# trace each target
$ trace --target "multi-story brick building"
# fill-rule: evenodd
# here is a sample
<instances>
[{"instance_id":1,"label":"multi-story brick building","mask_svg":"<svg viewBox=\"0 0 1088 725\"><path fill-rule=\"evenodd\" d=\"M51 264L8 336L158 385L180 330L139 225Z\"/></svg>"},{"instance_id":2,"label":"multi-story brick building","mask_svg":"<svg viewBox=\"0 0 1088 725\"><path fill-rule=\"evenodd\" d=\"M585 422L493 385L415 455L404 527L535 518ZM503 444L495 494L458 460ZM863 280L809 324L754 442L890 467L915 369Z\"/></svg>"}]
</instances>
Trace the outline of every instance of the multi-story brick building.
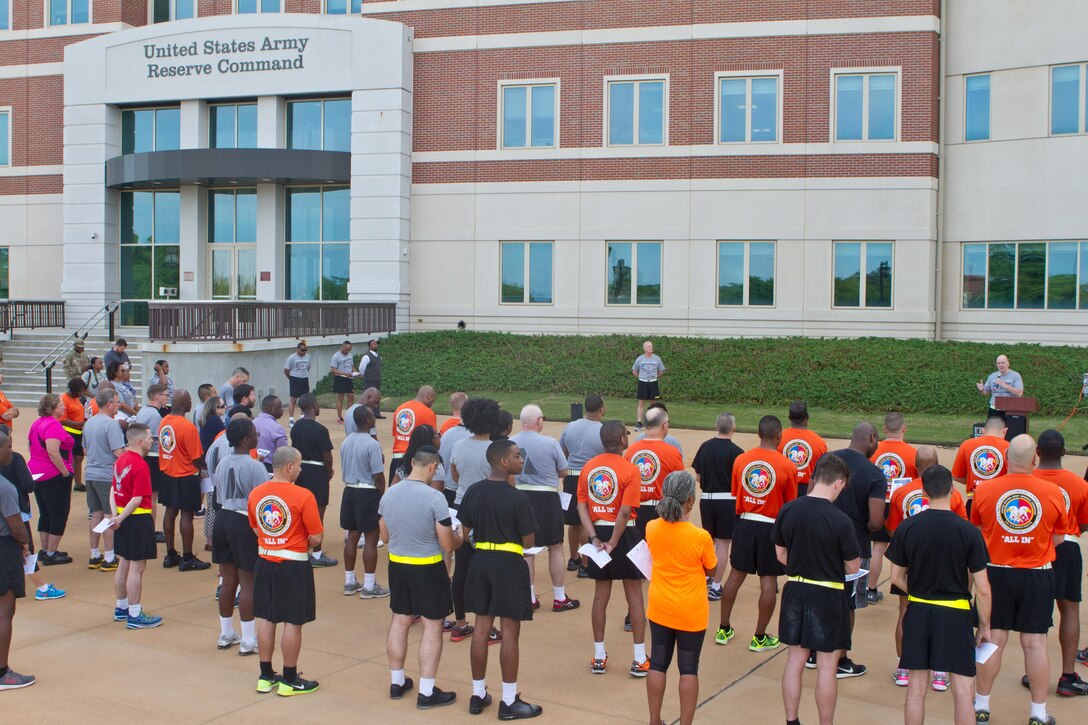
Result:
<instances>
[{"instance_id":1,"label":"multi-story brick building","mask_svg":"<svg viewBox=\"0 0 1088 725\"><path fill-rule=\"evenodd\" d=\"M1082 341L1088 288L1088 183L1084 179L1087 49L1077 30L1088 22L1088 5L1059 0L1033 12L1014 0L763 0L0 0L0 185L0 249L10 298L64 298L75 317L120 297L124 324L142 324L148 299L348 299L397 303L401 329L453 328L570 332L636 331L712 335L880 335L993 340Z\"/></svg>"}]
</instances>

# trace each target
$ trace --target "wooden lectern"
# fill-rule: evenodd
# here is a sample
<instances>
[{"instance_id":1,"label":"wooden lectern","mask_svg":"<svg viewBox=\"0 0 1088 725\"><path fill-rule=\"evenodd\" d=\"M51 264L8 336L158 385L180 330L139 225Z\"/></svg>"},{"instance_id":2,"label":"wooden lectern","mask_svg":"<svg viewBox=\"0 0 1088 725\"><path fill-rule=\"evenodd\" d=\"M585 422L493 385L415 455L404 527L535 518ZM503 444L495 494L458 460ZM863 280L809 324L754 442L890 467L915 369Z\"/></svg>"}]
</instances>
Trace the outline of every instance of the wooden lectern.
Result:
<instances>
[{"instance_id":1,"label":"wooden lectern","mask_svg":"<svg viewBox=\"0 0 1088 725\"><path fill-rule=\"evenodd\" d=\"M996 409L1005 412L1005 417L1007 430L1006 439L1011 441L1015 436L1028 432L1028 415L1037 409L1037 399L1030 397L998 396L994 399Z\"/></svg>"}]
</instances>

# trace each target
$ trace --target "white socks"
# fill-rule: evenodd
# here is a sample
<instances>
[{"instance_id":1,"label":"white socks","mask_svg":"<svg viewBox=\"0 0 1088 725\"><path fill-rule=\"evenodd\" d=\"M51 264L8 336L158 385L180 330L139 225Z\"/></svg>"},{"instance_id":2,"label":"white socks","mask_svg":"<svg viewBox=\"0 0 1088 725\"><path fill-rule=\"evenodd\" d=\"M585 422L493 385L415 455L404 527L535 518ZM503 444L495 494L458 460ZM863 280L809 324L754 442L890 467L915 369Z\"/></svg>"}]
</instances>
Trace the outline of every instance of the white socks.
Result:
<instances>
[{"instance_id":1,"label":"white socks","mask_svg":"<svg viewBox=\"0 0 1088 725\"><path fill-rule=\"evenodd\" d=\"M435 680L432 678L426 678L420 677L419 693L425 697L430 697L433 693Z\"/></svg>"},{"instance_id":2,"label":"white socks","mask_svg":"<svg viewBox=\"0 0 1088 725\"><path fill-rule=\"evenodd\" d=\"M128 606L128 614L130 618L139 618L142 612L142 608L141 604L137 603L138 604L132 604Z\"/></svg>"},{"instance_id":3,"label":"white socks","mask_svg":"<svg viewBox=\"0 0 1088 725\"><path fill-rule=\"evenodd\" d=\"M504 681L502 684L502 701L508 705L512 705L517 697L517 683L508 683Z\"/></svg>"},{"instance_id":4,"label":"white socks","mask_svg":"<svg viewBox=\"0 0 1088 725\"><path fill-rule=\"evenodd\" d=\"M116 607L119 609L126 608L129 606L127 598L122 599L116 599Z\"/></svg>"},{"instance_id":5,"label":"white socks","mask_svg":"<svg viewBox=\"0 0 1088 725\"><path fill-rule=\"evenodd\" d=\"M486 680L472 680L473 695L480 698L486 697Z\"/></svg>"},{"instance_id":6,"label":"white socks","mask_svg":"<svg viewBox=\"0 0 1088 725\"><path fill-rule=\"evenodd\" d=\"M220 616L221 636L228 637L234 634L233 626L233 617L224 617Z\"/></svg>"},{"instance_id":7,"label":"white socks","mask_svg":"<svg viewBox=\"0 0 1088 725\"><path fill-rule=\"evenodd\" d=\"M353 585L357 583L356 575L354 571L346 571L345 574L345 585Z\"/></svg>"},{"instance_id":8,"label":"white socks","mask_svg":"<svg viewBox=\"0 0 1088 725\"><path fill-rule=\"evenodd\" d=\"M318 550L314 550L311 555L313 559L317 560L321 559L322 555L322 551Z\"/></svg>"},{"instance_id":9,"label":"white socks","mask_svg":"<svg viewBox=\"0 0 1088 725\"><path fill-rule=\"evenodd\" d=\"M647 658L645 650L645 643L635 643L634 646L634 660L640 664L646 661Z\"/></svg>"},{"instance_id":10,"label":"white socks","mask_svg":"<svg viewBox=\"0 0 1088 725\"><path fill-rule=\"evenodd\" d=\"M990 699L990 695L982 695L976 693L974 699L974 708L976 711L981 710L989 711L990 707L989 703Z\"/></svg>"},{"instance_id":11,"label":"white socks","mask_svg":"<svg viewBox=\"0 0 1088 725\"><path fill-rule=\"evenodd\" d=\"M368 590L373 590L376 585L376 573L364 573L364 588Z\"/></svg>"},{"instance_id":12,"label":"white socks","mask_svg":"<svg viewBox=\"0 0 1088 725\"><path fill-rule=\"evenodd\" d=\"M97 558L101 557L101 551L97 548L92 548L90 554L91 558Z\"/></svg>"},{"instance_id":13,"label":"white socks","mask_svg":"<svg viewBox=\"0 0 1088 725\"><path fill-rule=\"evenodd\" d=\"M250 644L256 643L256 629L255 620L251 620L247 621L241 621L241 634L243 642Z\"/></svg>"},{"instance_id":14,"label":"white socks","mask_svg":"<svg viewBox=\"0 0 1088 725\"><path fill-rule=\"evenodd\" d=\"M594 659L602 660L606 659L605 642L594 642Z\"/></svg>"},{"instance_id":15,"label":"white socks","mask_svg":"<svg viewBox=\"0 0 1088 725\"><path fill-rule=\"evenodd\" d=\"M565 601L566 599L565 586L559 586L557 587L553 587L553 597L555 601Z\"/></svg>"},{"instance_id":16,"label":"white socks","mask_svg":"<svg viewBox=\"0 0 1088 725\"><path fill-rule=\"evenodd\" d=\"M1042 703L1031 702L1030 717L1038 720L1041 722L1046 722L1048 717L1046 703L1045 701Z\"/></svg>"},{"instance_id":17,"label":"white socks","mask_svg":"<svg viewBox=\"0 0 1088 725\"><path fill-rule=\"evenodd\" d=\"M712 581L712 588L718 591L722 590L722 582L720 581Z\"/></svg>"},{"instance_id":18,"label":"white socks","mask_svg":"<svg viewBox=\"0 0 1088 725\"><path fill-rule=\"evenodd\" d=\"M535 586L531 585L530 590L530 601L535 603L536 599L536 595Z\"/></svg>"},{"instance_id":19,"label":"white socks","mask_svg":"<svg viewBox=\"0 0 1088 725\"><path fill-rule=\"evenodd\" d=\"M115 559L115 552L112 550L106 550L104 553L105 561L112 563Z\"/></svg>"},{"instance_id":20,"label":"white socks","mask_svg":"<svg viewBox=\"0 0 1088 725\"><path fill-rule=\"evenodd\" d=\"M405 676L403 668L398 670L390 670L391 674L391 682L393 685L402 686L405 684Z\"/></svg>"}]
</instances>

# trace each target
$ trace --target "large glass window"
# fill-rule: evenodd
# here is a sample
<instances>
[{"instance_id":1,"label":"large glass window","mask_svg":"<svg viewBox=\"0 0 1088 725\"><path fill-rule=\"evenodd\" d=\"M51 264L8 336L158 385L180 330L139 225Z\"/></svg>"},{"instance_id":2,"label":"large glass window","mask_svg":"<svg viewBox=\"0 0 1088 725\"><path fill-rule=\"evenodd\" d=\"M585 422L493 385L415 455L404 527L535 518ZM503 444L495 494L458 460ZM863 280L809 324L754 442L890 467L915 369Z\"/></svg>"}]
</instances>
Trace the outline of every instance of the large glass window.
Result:
<instances>
[{"instance_id":1,"label":"large glass window","mask_svg":"<svg viewBox=\"0 0 1088 725\"><path fill-rule=\"evenodd\" d=\"M1088 242L1060 241L1056 242L1022 242L968 243L963 245L963 289L962 306L966 309L1050 309L1055 310L1088 309Z\"/></svg>"},{"instance_id":2,"label":"large glass window","mask_svg":"<svg viewBox=\"0 0 1088 725\"><path fill-rule=\"evenodd\" d=\"M609 242L607 250L607 304L618 304L661 305L662 265L662 242Z\"/></svg>"},{"instance_id":3,"label":"large glass window","mask_svg":"<svg viewBox=\"0 0 1088 725\"><path fill-rule=\"evenodd\" d=\"M0 111L0 166L9 166L11 163L11 132L10 111Z\"/></svg>"},{"instance_id":4,"label":"large glass window","mask_svg":"<svg viewBox=\"0 0 1088 725\"><path fill-rule=\"evenodd\" d=\"M168 298L164 291L177 289L179 282L180 200L178 191L136 192L121 192L120 255L121 325L147 325L147 300Z\"/></svg>"},{"instance_id":5,"label":"large glass window","mask_svg":"<svg viewBox=\"0 0 1088 725\"><path fill-rule=\"evenodd\" d=\"M350 201L350 189L346 187L298 187L286 189L286 281L285 298L293 300L346 300L349 277Z\"/></svg>"},{"instance_id":6,"label":"large glass window","mask_svg":"<svg viewBox=\"0 0 1088 725\"><path fill-rule=\"evenodd\" d=\"M965 141L989 140L990 136L990 94L991 76L986 74L965 77Z\"/></svg>"},{"instance_id":7,"label":"large glass window","mask_svg":"<svg viewBox=\"0 0 1088 725\"><path fill-rule=\"evenodd\" d=\"M896 139L897 117L896 87L897 73L865 73L861 74L839 74L835 76L835 141L870 140L892 140Z\"/></svg>"},{"instance_id":8,"label":"large glass window","mask_svg":"<svg viewBox=\"0 0 1088 725\"><path fill-rule=\"evenodd\" d=\"M333 100L310 100L289 102L287 112L287 147L293 149L325 150L332 151L351 151L351 99L335 99Z\"/></svg>"},{"instance_id":9,"label":"large glass window","mask_svg":"<svg viewBox=\"0 0 1088 725\"><path fill-rule=\"evenodd\" d=\"M152 5L153 23L168 22L174 20L188 19L196 17L196 0L152 0Z\"/></svg>"},{"instance_id":10,"label":"large glass window","mask_svg":"<svg viewBox=\"0 0 1088 725\"><path fill-rule=\"evenodd\" d=\"M0 247L0 299L10 299L9 273L9 247Z\"/></svg>"},{"instance_id":11,"label":"large glass window","mask_svg":"<svg viewBox=\"0 0 1088 725\"><path fill-rule=\"evenodd\" d=\"M608 86L608 145L662 145L665 141L665 79L636 81L609 81Z\"/></svg>"},{"instance_id":12,"label":"large glass window","mask_svg":"<svg viewBox=\"0 0 1088 725\"><path fill-rule=\"evenodd\" d=\"M211 148L257 148L257 104L233 104L231 105L215 105L209 109L210 143Z\"/></svg>"},{"instance_id":13,"label":"large glass window","mask_svg":"<svg viewBox=\"0 0 1088 725\"><path fill-rule=\"evenodd\" d=\"M502 139L501 144L503 148L546 147L556 147L556 84L537 84L533 85L502 85Z\"/></svg>"},{"instance_id":14,"label":"large glass window","mask_svg":"<svg viewBox=\"0 0 1088 725\"><path fill-rule=\"evenodd\" d=\"M180 148L180 107L166 107L168 108L126 110L122 111L122 137L121 142L122 154L140 153L155 151L176 150Z\"/></svg>"},{"instance_id":15,"label":"large glass window","mask_svg":"<svg viewBox=\"0 0 1088 725\"><path fill-rule=\"evenodd\" d=\"M550 304L552 300L553 242L503 242L501 246L501 303L523 303Z\"/></svg>"},{"instance_id":16,"label":"large glass window","mask_svg":"<svg viewBox=\"0 0 1088 725\"><path fill-rule=\"evenodd\" d=\"M1084 82L1088 72L1083 64L1051 67L1051 135L1057 135L1083 133L1085 129L1085 95Z\"/></svg>"},{"instance_id":17,"label":"large glass window","mask_svg":"<svg viewBox=\"0 0 1088 725\"><path fill-rule=\"evenodd\" d=\"M775 244L771 242L718 242L718 305L731 305L769 306L774 304L775 264Z\"/></svg>"},{"instance_id":18,"label":"large glass window","mask_svg":"<svg viewBox=\"0 0 1088 725\"><path fill-rule=\"evenodd\" d=\"M218 189L209 191L208 226L208 243L255 243L257 232L257 194L254 188Z\"/></svg>"},{"instance_id":19,"label":"large glass window","mask_svg":"<svg viewBox=\"0 0 1088 725\"><path fill-rule=\"evenodd\" d=\"M237 0L237 14L244 14L267 13L277 13L281 12L281 5L280 0Z\"/></svg>"},{"instance_id":20,"label":"large glass window","mask_svg":"<svg viewBox=\"0 0 1088 725\"><path fill-rule=\"evenodd\" d=\"M11 29L11 0L0 0L0 30L7 30Z\"/></svg>"},{"instance_id":21,"label":"large glass window","mask_svg":"<svg viewBox=\"0 0 1088 725\"><path fill-rule=\"evenodd\" d=\"M325 7L326 14L357 14L361 13L362 0L326 0Z\"/></svg>"},{"instance_id":22,"label":"large glass window","mask_svg":"<svg viewBox=\"0 0 1088 725\"><path fill-rule=\"evenodd\" d=\"M773 142L778 140L778 77L729 77L719 78L719 143L748 142Z\"/></svg>"},{"instance_id":23,"label":"large glass window","mask_svg":"<svg viewBox=\"0 0 1088 725\"><path fill-rule=\"evenodd\" d=\"M91 0L48 0L49 25L54 26L91 23Z\"/></svg>"},{"instance_id":24,"label":"large glass window","mask_svg":"<svg viewBox=\"0 0 1088 725\"><path fill-rule=\"evenodd\" d=\"M892 307L893 244L889 242L834 242L834 280L833 303L835 307L855 307L888 308Z\"/></svg>"}]
</instances>

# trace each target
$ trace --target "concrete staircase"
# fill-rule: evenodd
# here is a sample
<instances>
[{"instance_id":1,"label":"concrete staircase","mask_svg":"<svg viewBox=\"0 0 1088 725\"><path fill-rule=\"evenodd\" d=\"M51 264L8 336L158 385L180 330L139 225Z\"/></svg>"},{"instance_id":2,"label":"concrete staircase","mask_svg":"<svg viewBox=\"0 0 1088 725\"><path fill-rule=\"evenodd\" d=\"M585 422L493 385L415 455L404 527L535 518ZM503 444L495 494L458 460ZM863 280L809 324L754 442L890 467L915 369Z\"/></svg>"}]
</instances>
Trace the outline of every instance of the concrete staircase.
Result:
<instances>
[{"instance_id":1,"label":"concrete staircase","mask_svg":"<svg viewBox=\"0 0 1088 725\"><path fill-rule=\"evenodd\" d=\"M27 373L58 345L70 336L70 330L53 328L46 329L14 330L11 339L0 341L0 349L4 358L0 370L5 378L2 389L12 403L24 409L23 414L32 416L40 398L46 391L45 372L33 374ZM88 357L103 356L112 343L103 332L94 331L85 338L85 353ZM144 378L140 355L131 355L132 371L131 381L136 390L144 390ZM53 393L61 394L67 387L62 364L59 360L53 371ZM129 336L130 349L140 341Z\"/></svg>"}]
</instances>

